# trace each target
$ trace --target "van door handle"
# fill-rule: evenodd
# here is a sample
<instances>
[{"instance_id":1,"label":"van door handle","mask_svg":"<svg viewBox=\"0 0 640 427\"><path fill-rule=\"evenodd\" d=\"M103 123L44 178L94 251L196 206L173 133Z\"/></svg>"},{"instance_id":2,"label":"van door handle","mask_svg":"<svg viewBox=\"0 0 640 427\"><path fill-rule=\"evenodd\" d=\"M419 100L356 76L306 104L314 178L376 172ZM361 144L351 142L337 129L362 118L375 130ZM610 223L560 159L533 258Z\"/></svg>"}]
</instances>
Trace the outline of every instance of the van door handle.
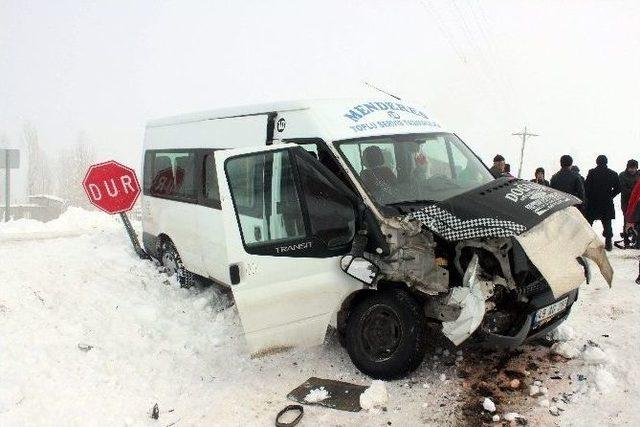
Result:
<instances>
[{"instance_id":1,"label":"van door handle","mask_svg":"<svg viewBox=\"0 0 640 427\"><path fill-rule=\"evenodd\" d=\"M239 284L240 282L240 272L239 265L237 264L233 264L229 266L230 283L233 285Z\"/></svg>"}]
</instances>

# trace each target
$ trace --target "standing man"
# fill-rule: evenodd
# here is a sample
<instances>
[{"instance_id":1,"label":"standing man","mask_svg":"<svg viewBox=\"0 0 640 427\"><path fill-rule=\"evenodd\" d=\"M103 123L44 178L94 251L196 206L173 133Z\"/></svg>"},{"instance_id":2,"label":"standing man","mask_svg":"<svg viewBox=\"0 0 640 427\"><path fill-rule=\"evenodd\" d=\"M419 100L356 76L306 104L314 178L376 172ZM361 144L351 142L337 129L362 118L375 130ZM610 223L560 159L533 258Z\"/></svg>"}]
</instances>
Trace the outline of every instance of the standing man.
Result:
<instances>
[{"instance_id":1,"label":"standing man","mask_svg":"<svg viewBox=\"0 0 640 427\"><path fill-rule=\"evenodd\" d=\"M549 182L545 178L545 172L544 168L540 167L538 167L535 171L534 179L530 181L544 186L550 186Z\"/></svg>"},{"instance_id":2,"label":"standing man","mask_svg":"<svg viewBox=\"0 0 640 427\"><path fill-rule=\"evenodd\" d=\"M618 174L607 167L608 159L603 155L599 155L596 160L596 168L590 170L585 181L585 186L586 196L589 201L587 208L587 219L590 224L599 219L603 226L603 235L605 238L605 247L607 251L612 251L612 240L613 234L611 225L611 221L615 218L615 211L612 199L620 193L620 183Z\"/></svg>"},{"instance_id":3,"label":"standing man","mask_svg":"<svg viewBox=\"0 0 640 427\"><path fill-rule=\"evenodd\" d=\"M584 202L577 207L584 213L585 189L583 183L578 175L571 171L571 167L573 163L573 158L569 155L563 155L560 160L561 169L553 175L550 182L550 186L555 189L571 194Z\"/></svg>"},{"instance_id":4,"label":"standing man","mask_svg":"<svg viewBox=\"0 0 640 427\"><path fill-rule=\"evenodd\" d=\"M494 157L493 162L493 166L489 169L494 178L496 179L502 176L504 172L505 168L505 159L502 155L498 154Z\"/></svg>"},{"instance_id":5,"label":"standing man","mask_svg":"<svg viewBox=\"0 0 640 427\"><path fill-rule=\"evenodd\" d=\"M630 199L631 193L636 183L640 179L640 174L638 171L638 160L632 159L627 162L626 170L619 174L619 176L621 191L621 208L624 216ZM623 231L622 235L624 242L624 248L629 248L629 238L625 228Z\"/></svg>"}]
</instances>

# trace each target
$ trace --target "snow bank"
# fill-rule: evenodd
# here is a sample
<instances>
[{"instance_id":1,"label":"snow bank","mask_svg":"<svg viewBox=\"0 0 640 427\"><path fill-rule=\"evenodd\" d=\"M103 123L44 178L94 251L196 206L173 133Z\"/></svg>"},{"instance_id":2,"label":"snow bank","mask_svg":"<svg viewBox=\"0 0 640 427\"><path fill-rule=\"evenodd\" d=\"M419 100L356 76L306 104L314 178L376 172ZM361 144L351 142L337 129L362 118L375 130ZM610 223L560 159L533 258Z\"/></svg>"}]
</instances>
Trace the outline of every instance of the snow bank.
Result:
<instances>
[{"instance_id":1,"label":"snow bank","mask_svg":"<svg viewBox=\"0 0 640 427\"><path fill-rule=\"evenodd\" d=\"M19 219L0 224L0 240L21 240L45 238L63 237L84 234L88 232L113 228L118 226L117 216L112 216L102 212L94 211L90 211L77 207L69 207L60 217L48 222L43 222L31 219Z\"/></svg>"},{"instance_id":2,"label":"snow bank","mask_svg":"<svg viewBox=\"0 0 640 427\"><path fill-rule=\"evenodd\" d=\"M373 380L371 386L364 391L360 396L360 405L362 409L370 411L373 410L381 410L388 404L388 393L384 381L378 380Z\"/></svg>"}]
</instances>

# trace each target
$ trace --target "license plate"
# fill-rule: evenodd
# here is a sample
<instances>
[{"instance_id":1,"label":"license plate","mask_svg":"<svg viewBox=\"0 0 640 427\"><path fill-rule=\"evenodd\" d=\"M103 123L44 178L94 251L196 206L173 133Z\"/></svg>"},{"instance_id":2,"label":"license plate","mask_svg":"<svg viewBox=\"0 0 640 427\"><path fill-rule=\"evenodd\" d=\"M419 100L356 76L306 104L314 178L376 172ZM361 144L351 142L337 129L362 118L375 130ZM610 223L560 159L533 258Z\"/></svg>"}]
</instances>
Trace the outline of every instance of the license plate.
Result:
<instances>
[{"instance_id":1,"label":"license plate","mask_svg":"<svg viewBox=\"0 0 640 427\"><path fill-rule=\"evenodd\" d=\"M537 311L535 315L533 323L535 327L545 323L551 318L557 314L563 311L567 308L568 302L568 298L564 298L564 299L542 308Z\"/></svg>"}]
</instances>

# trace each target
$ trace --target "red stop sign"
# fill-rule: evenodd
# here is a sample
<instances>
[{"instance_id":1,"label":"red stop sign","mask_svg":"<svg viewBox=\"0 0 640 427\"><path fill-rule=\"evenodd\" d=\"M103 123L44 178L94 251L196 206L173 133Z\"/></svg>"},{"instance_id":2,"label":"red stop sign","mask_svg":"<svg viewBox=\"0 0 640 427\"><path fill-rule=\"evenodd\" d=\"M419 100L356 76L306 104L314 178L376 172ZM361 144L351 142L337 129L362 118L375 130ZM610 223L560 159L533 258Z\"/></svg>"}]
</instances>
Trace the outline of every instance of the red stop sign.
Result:
<instances>
[{"instance_id":1,"label":"red stop sign","mask_svg":"<svg viewBox=\"0 0 640 427\"><path fill-rule=\"evenodd\" d=\"M83 187L90 201L93 205L106 212L112 214L121 213L131 210L140 193L140 186L134 170L115 161L108 161L103 163L92 165L88 170L83 181Z\"/></svg>"}]
</instances>

